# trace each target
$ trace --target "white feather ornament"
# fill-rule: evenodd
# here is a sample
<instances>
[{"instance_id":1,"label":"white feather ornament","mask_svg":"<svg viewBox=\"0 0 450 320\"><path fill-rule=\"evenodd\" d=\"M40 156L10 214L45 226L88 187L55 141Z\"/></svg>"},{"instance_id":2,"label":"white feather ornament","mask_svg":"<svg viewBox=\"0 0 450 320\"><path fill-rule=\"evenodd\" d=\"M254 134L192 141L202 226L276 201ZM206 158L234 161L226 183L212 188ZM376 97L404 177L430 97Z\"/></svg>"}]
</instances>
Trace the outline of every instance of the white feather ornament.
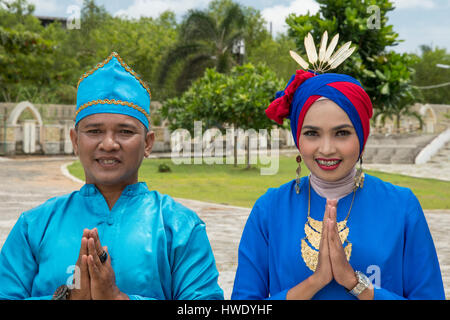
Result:
<instances>
[{"instance_id":1,"label":"white feather ornament","mask_svg":"<svg viewBox=\"0 0 450 320\"><path fill-rule=\"evenodd\" d=\"M336 51L330 58L328 62L330 66L332 65L335 60L349 48L351 44L351 42L347 42Z\"/></svg>"},{"instance_id":2,"label":"white feather ornament","mask_svg":"<svg viewBox=\"0 0 450 320\"><path fill-rule=\"evenodd\" d=\"M309 65L304 59L295 52L291 50L290 53L291 57L305 70L307 70Z\"/></svg>"},{"instance_id":3,"label":"white feather ornament","mask_svg":"<svg viewBox=\"0 0 450 320\"><path fill-rule=\"evenodd\" d=\"M330 69L334 69L336 68L352 54L356 48L354 47L352 48L350 48L341 53L341 55L334 60L331 64L329 68Z\"/></svg>"},{"instance_id":4,"label":"white feather ornament","mask_svg":"<svg viewBox=\"0 0 450 320\"><path fill-rule=\"evenodd\" d=\"M306 62L300 55L293 51L289 51L291 56L303 69L307 70L310 64L315 72L322 73L337 67L350 56L355 51L356 47L350 48L351 44L351 40L342 46L333 54L333 52L337 45L340 34L336 34L327 47L328 37L328 32L325 31L321 39L319 53L317 53L313 38L310 32L304 39L305 50L310 63Z\"/></svg>"},{"instance_id":5,"label":"white feather ornament","mask_svg":"<svg viewBox=\"0 0 450 320\"><path fill-rule=\"evenodd\" d=\"M304 40L305 48L308 58L309 62L314 65L317 61L318 58L316 48L311 34L309 32L307 36Z\"/></svg>"},{"instance_id":6,"label":"white feather ornament","mask_svg":"<svg viewBox=\"0 0 450 320\"><path fill-rule=\"evenodd\" d=\"M325 55L324 61L329 62L329 60L334 50L335 49L338 42L339 36L339 34L336 34L331 41L327 48Z\"/></svg>"},{"instance_id":7,"label":"white feather ornament","mask_svg":"<svg viewBox=\"0 0 450 320\"><path fill-rule=\"evenodd\" d=\"M319 63L325 62L324 61L328 39L328 35L327 31L325 31L322 37L321 44L319 50Z\"/></svg>"}]
</instances>

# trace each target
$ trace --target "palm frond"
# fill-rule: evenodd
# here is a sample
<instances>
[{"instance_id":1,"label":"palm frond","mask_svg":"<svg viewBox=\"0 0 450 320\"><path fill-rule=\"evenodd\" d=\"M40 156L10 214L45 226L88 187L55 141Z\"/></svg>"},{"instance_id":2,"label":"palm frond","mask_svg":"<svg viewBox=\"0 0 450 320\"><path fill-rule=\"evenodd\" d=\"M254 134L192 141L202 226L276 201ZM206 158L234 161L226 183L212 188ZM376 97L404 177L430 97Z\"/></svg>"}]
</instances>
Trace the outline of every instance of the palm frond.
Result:
<instances>
[{"instance_id":1,"label":"palm frond","mask_svg":"<svg viewBox=\"0 0 450 320\"><path fill-rule=\"evenodd\" d=\"M196 71L198 70L204 70L203 65L212 66L216 66L217 70L221 70L228 71L228 66L232 64L232 56L229 52L235 39L244 37L244 28L245 18L240 5L231 4L225 7L220 16L213 15L210 11L190 10L182 23L180 30L180 35L178 43L166 56L160 66L158 78L160 84L164 83L172 67L180 61L185 61L184 67L178 79L177 88L185 88L190 82L191 76L194 78L203 74ZM224 55L228 57L223 60Z\"/></svg>"},{"instance_id":2,"label":"palm frond","mask_svg":"<svg viewBox=\"0 0 450 320\"><path fill-rule=\"evenodd\" d=\"M228 49L232 48L233 44L238 40L242 39L244 36L244 31L240 30L238 30L226 36L226 39L224 39L222 50L222 52L224 52L228 51Z\"/></svg>"},{"instance_id":3,"label":"palm frond","mask_svg":"<svg viewBox=\"0 0 450 320\"><path fill-rule=\"evenodd\" d=\"M179 76L177 77L176 86L178 92L182 92L186 90L195 79L202 76L207 67L214 67L214 63L210 55L200 53L200 54L194 56L190 58L185 62L182 70Z\"/></svg>"},{"instance_id":4,"label":"palm frond","mask_svg":"<svg viewBox=\"0 0 450 320\"><path fill-rule=\"evenodd\" d=\"M218 28L219 30L223 30L225 35L226 34L230 33L229 32L233 30L234 27L238 29L238 30L242 29L243 26L245 22L245 18L241 8L239 4L233 4L227 9L222 21L219 23Z\"/></svg>"},{"instance_id":5,"label":"palm frond","mask_svg":"<svg viewBox=\"0 0 450 320\"><path fill-rule=\"evenodd\" d=\"M217 24L211 16L206 13L202 11L196 10L191 10L188 16L182 25L180 31L180 38L182 42L191 41L194 39L198 40L215 41L217 37Z\"/></svg>"},{"instance_id":6,"label":"palm frond","mask_svg":"<svg viewBox=\"0 0 450 320\"><path fill-rule=\"evenodd\" d=\"M193 42L195 43L180 43L170 50L170 51L162 62L159 68L160 69L159 73L158 82L163 85L167 77L167 75L170 71L173 65L191 55L200 52L207 51L211 51L211 49L203 44Z\"/></svg>"}]
</instances>

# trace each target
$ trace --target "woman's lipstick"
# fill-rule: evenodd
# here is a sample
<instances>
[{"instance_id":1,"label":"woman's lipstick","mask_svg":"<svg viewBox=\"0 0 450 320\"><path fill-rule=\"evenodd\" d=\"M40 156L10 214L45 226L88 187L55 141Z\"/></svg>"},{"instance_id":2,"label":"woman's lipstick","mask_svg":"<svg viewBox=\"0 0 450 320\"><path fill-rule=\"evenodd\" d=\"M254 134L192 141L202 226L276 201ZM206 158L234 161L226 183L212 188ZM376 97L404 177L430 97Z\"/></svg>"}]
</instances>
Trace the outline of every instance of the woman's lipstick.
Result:
<instances>
[{"instance_id":1,"label":"woman's lipstick","mask_svg":"<svg viewBox=\"0 0 450 320\"><path fill-rule=\"evenodd\" d=\"M340 165L341 161L340 159L330 159L318 158L317 157L316 162L321 169L326 171L335 170Z\"/></svg>"}]
</instances>

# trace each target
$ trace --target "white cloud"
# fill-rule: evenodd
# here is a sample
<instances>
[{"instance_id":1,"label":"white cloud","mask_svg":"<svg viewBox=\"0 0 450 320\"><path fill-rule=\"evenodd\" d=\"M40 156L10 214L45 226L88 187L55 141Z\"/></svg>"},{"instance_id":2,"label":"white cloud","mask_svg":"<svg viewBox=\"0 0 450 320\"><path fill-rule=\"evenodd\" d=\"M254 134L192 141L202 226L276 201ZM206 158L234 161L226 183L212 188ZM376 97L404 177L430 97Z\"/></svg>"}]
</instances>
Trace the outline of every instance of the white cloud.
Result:
<instances>
[{"instance_id":1,"label":"white cloud","mask_svg":"<svg viewBox=\"0 0 450 320\"><path fill-rule=\"evenodd\" d=\"M83 5L83 0L26 0L31 4L35 6L34 14L40 16L66 17L68 15L68 11L70 7L77 6L81 9ZM11 2L14 0L6 0Z\"/></svg>"},{"instance_id":2,"label":"white cloud","mask_svg":"<svg viewBox=\"0 0 450 320\"><path fill-rule=\"evenodd\" d=\"M393 0L394 6L399 9L414 8L418 8L431 9L436 8L437 5L434 0Z\"/></svg>"},{"instance_id":3,"label":"white cloud","mask_svg":"<svg viewBox=\"0 0 450 320\"><path fill-rule=\"evenodd\" d=\"M288 5L278 5L271 7L263 9L261 13L264 18L268 23L272 23L273 34L275 35L278 33L287 31L287 25L285 22L286 17L291 13L300 14L305 14L309 11L311 14L315 14L319 9L319 5L313 0L294 0Z\"/></svg>"},{"instance_id":4,"label":"white cloud","mask_svg":"<svg viewBox=\"0 0 450 320\"><path fill-rule=\"evenodd\" d=\"M202 9L206 7L211 0L186 0L182 1L172 0L134 0L132 4L128 8L117 11L114 15L117 16L127 16L131 18L138 18L142 16L147 17L157 17L163 12L169 10L174 12L177 16L185 14L189 9L197 8Z\"/></svg>"},{"instance_id":5,"label":"white cloud","mask_svg":"<svg viewBox=\"0 0 450 320\"><path fill-rule=\"evenodd\" d=\"M35 14L40 15L53 16L58 14L61 10L61 3L56 0L29 0L27 1L35 6Z\"/></svg>"}]
</instances>

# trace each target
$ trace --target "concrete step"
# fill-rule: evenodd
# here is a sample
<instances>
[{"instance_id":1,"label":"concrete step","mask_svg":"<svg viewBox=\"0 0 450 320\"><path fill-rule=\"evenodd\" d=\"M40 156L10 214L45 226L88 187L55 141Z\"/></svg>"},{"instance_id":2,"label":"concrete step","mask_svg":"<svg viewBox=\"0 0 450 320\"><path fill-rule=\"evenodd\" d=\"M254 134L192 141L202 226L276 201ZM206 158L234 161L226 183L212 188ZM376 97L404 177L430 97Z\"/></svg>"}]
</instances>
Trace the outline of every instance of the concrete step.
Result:
<instances>
[{"instance_id":1,"label":"concrete step","mask_svg":"<svg viewBox=\"0 0 450 320\"><path fill-rule=\"evenodd\" d=\"M433 161L436 162L450 162L450 160L449 156L433 156L430 160L429 162Z\"/></svg>"},{"instance_id":2,"label":"concrete step","mask_svg":"<svg viewBox=\"0 0 450 320\"><path fill-rule=\"evenodd\" d=\"M445 155L449 156L450 154L450 150L442 150L442 149L438 151L437 155Z\"/></svg>"},{"instance_id":3,"label":"concrete step","mask_svg":"<svg viewBox=\"0 0 450 320\"><path fill-rule=\"evenodd\" d=\"M446 164L446 163L450 164L450 141L449 141L443 145L437 152L435 155L433 155L427 163L432 164Z\"/></svg>"}]
</instances>

